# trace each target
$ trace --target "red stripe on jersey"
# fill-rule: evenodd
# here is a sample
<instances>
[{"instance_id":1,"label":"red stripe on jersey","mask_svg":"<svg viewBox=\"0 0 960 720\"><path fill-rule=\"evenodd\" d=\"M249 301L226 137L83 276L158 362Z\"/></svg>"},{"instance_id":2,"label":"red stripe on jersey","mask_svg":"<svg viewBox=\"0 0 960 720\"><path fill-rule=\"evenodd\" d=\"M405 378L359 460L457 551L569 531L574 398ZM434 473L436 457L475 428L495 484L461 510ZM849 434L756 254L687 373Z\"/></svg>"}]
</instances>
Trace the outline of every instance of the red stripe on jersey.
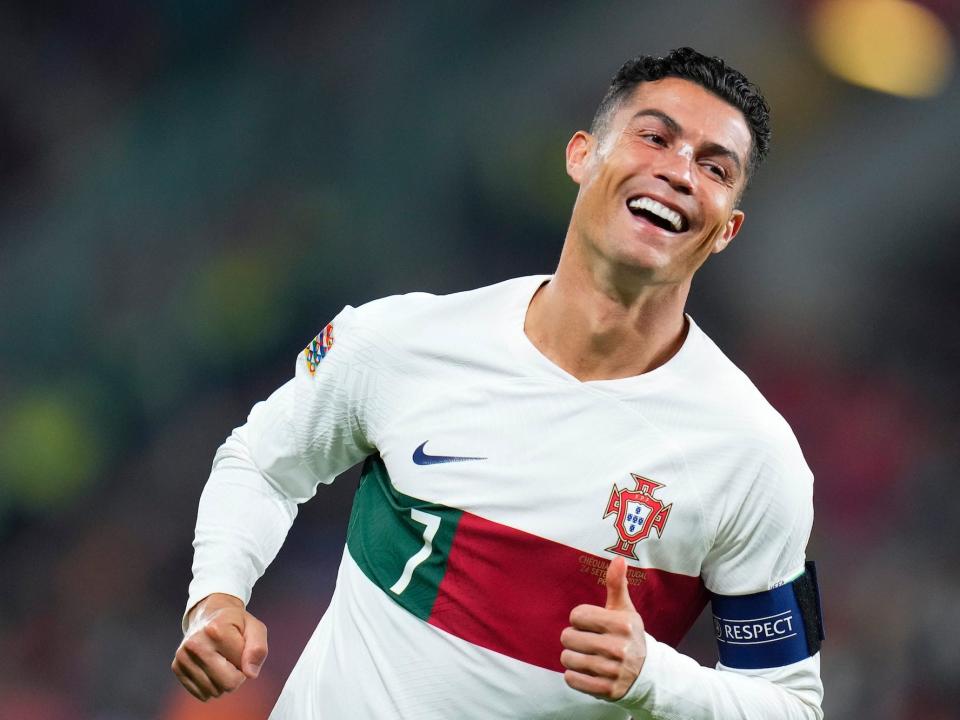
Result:
<instances>
[{"instance_id":1,"label":"red stripe on jersey","mask_svg":"<svg viewBox=\"0 0 960 720\"><path fill-rule=\"evenodd\" d=\"M457 528L429 623L467 641L536 666L562 672L560 634L569 624L569 612L578 604L604 605L606 599L605 570L610 560L464 512ZM658 640L676 646L704 608L708 597L700 578L661 570L628 567L630 595L649 633Z\"/></svg>"}]
</instances>

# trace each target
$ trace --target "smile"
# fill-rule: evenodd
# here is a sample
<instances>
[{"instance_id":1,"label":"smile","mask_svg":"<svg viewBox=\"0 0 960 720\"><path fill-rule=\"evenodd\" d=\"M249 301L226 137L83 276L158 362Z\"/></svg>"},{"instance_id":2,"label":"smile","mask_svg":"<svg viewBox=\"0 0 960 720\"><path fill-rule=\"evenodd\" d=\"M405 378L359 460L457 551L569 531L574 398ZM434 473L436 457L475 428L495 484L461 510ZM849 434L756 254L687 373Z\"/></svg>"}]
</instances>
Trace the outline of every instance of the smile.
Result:
<instances>
[{"instance_id":1,"label":"smile","mask_svg":"<svg viewBox=\"0 0 960 720\"><path fill-rule=\"evenodd\" d=\"M689 224L686 218L680 213L647 196L639 196L628 199L627 206L632 214L646 219L656 226L666 231L679 233L687 229Z\"/></svg>"}]
</instances>

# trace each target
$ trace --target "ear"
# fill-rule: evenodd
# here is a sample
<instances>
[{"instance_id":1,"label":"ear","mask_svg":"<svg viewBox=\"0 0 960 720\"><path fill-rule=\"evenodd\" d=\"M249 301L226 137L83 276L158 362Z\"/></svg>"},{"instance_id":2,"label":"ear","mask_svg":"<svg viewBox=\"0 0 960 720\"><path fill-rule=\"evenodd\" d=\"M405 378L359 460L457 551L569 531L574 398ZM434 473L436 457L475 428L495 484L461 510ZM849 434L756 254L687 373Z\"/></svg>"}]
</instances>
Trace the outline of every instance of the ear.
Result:
<instances>
[{"instance_id":1,"label":"ear","mask_svg":"<svg viewBox=\"0 0 960 720\"><path fill-rule=\"evenodd\" d=\"M567 173L576 184L581 184L585 176L587 166L592 155L595 144L595 137L584 131L577 131L571 138L566 147L566 167Z\"/></svg>"},{"instance_id":2,"label":"ear","mask_svg":"<svg viewBox=\"0 0 960 720\"><path fill-rule=\"evenodd\" d=\"M715 238L712 253L718 253L725 249L739 232L745 218L743 211L735 208L732 212L722 232Z\"/></svg>"}]
</instances>

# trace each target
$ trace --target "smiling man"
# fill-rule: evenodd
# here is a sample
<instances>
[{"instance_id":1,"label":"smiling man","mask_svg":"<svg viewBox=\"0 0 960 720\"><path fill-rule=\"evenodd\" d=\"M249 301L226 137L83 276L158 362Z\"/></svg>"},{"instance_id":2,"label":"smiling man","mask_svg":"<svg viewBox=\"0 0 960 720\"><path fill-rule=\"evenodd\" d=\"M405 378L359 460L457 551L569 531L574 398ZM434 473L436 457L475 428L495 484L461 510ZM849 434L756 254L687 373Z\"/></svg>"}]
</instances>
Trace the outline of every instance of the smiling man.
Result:
<instances>
[{"instance_id":1,"label":"smiling man","mask_svg":"<svg viewBox=\"0 0 960 720\"><path fill-rule=\"evenodd\" d=\"M300 503L351 465L364 460L333 600L284 688L272 718L597 718L822 718L819 650L822 634L815 570L803 557L812 521L812 477L788 425L683 311L693 275L709 256L728 247L744 221L738 202L769 141L768 107L755 87L727 64L684 47L664 57L635 57L618 71L588 131L575 132L566 149L567 173L580 187L556 274L514 279L488 288L441 297L418 293L345 308L299 356L295 377L255 409L219 450L200 504L185 635L172 667L187 690L205 701L257 675L266 655L266 628L245 609L254 583L278 551ZM673 649L709 601L712 606L720 663L708 669Z\"/></svg>"}]
</instances>

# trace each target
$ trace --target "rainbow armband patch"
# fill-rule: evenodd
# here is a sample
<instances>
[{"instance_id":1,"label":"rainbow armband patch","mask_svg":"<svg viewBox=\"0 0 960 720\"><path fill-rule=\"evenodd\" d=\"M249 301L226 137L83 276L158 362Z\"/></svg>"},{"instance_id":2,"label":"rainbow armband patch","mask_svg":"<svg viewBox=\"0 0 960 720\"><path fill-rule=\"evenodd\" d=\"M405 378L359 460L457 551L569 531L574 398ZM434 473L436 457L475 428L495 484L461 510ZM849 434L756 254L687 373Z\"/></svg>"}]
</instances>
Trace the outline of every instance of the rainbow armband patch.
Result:
<instances>
[{"instance_id":1,"label":"rainbow armband patch","mask_svg":"<svg viewBox=\"0 0 960 720\"><path fill-rule=\"evenodd\" d=\"M814 562L806 562L804 573L791 582L767 591L741 596L711 595L714 626L721 664L731 668L750 669L780 667L800 661L817 653L824 637L820 599Z\"/></svg>"},{"instance_id":2,"label":"rainbow armband patch","mask_svg":"<svg viewBox=\"0 0 960 720\"><path fill-rule=\"evenodd\" d=\"M332 347L334 343L334 332L333 323L331 322L317 335L303 351L308 371L312 376L316 371L317 367Z\"/></svg>"}]
</instances>

